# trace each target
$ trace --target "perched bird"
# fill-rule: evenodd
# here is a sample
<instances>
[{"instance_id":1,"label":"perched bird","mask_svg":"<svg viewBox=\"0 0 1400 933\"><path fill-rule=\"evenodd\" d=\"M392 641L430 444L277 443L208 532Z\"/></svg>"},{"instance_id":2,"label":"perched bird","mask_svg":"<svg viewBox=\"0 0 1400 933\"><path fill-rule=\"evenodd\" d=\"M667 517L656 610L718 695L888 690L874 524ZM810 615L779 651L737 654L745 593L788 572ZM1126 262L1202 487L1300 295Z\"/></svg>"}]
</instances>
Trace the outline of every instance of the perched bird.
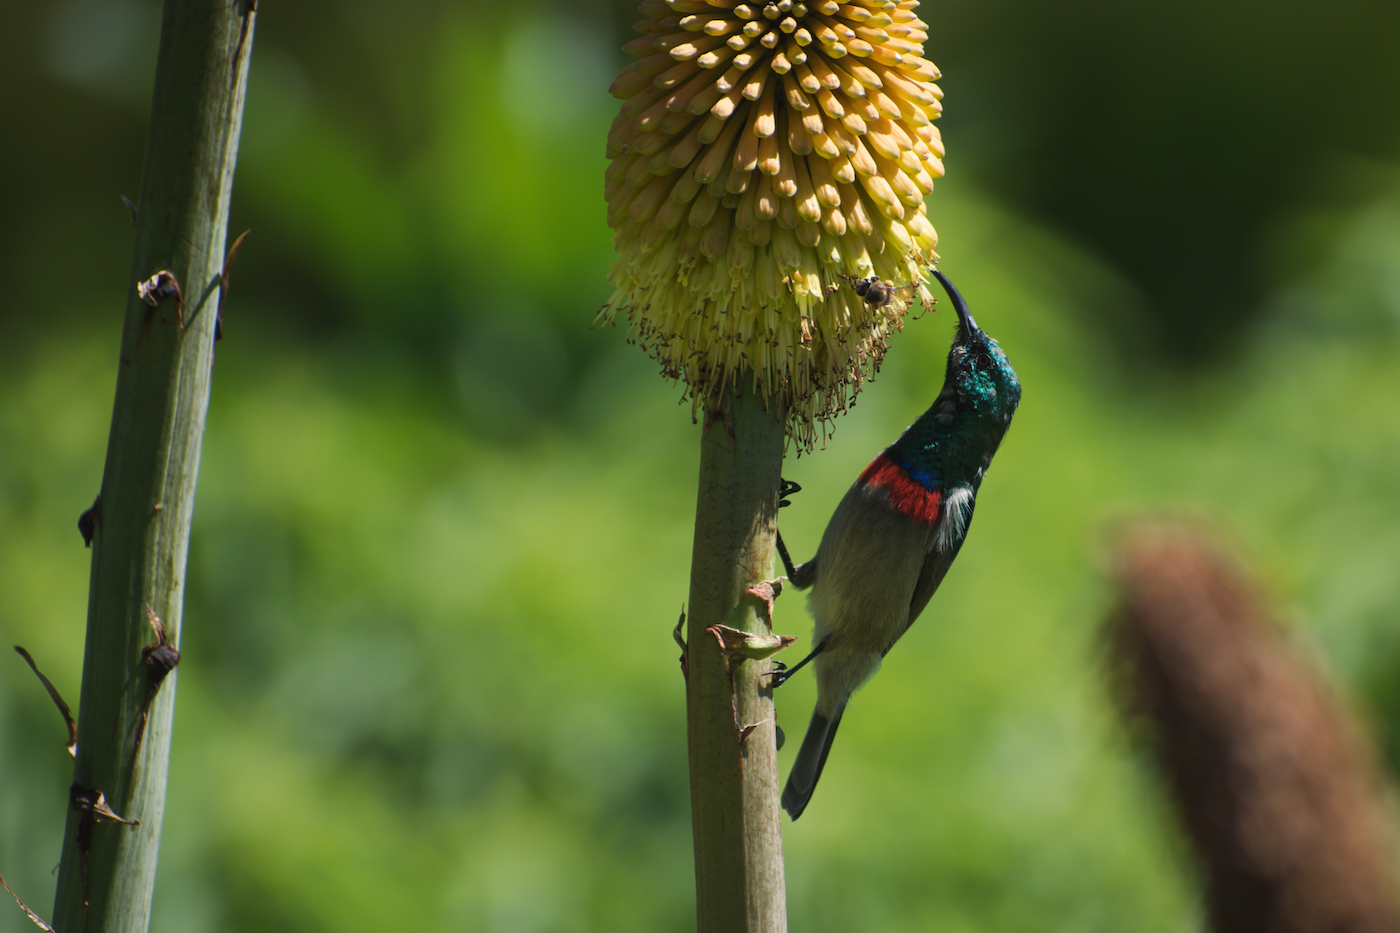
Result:
<instances>
[{"instance_id":1,"label":"perched bird","mask_svg":"<svg viewBox=\"0 0 1400 933\"><path fill-rule=\"evenodd\" d=\"M1022 386L998 343L978 328L960 294L940 271L934 270L956 309L959 326L948 356L944 387L930 408L868 466L842 499L827 527L814 559L794 567L780 536L777 544L791 583L802 589L810 586L809 607L815 621L812 653L793 668L773 673L774 687L815 658L819 700L782 797L782 805L795 821L811 798L850 696L878 670L885 654L920 615L949 569L965 540L980 484L1019 404Z\"/></svg>"}]
</instances>

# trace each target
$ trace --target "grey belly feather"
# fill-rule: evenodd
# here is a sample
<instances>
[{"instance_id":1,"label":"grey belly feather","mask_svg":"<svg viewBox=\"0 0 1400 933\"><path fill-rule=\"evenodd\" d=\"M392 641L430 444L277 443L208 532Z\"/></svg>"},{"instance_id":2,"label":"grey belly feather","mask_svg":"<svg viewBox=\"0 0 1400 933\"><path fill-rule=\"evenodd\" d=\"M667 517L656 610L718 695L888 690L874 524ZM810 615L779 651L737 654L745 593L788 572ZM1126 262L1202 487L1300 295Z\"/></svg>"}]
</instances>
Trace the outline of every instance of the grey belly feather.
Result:
<instances>
[{"instance_id":1,"label":"grey belly feather","mask_svg":"<svg viewBox=\"0 0 1400 933\"><path fill-rule=\"evenodd\" d=\"M814 660L818 684L818 709L829 719L836 722L850 695L877 671L884 655L911 624L911 605L936 529L909 520L888 508L886 489L870 489L859 483L848 491L827 527L816 558L817 576L808 600L815 622L814 645L827 641L825 650Z\"/></svg>"}]
</instances>

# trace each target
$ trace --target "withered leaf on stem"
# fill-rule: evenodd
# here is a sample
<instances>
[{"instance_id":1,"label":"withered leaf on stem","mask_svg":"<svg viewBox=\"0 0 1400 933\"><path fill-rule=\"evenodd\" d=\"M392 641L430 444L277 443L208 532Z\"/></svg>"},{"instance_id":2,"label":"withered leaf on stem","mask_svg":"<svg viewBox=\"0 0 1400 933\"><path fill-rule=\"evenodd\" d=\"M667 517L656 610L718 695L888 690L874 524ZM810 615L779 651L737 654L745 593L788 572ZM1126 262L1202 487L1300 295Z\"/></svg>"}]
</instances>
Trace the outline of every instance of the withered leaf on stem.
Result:
<instances>
[{"instance_id":1,"label":"withered leaf on stem","mask_svg":"<svg viewBox=\"0 0 1400 933\"><path fill-rule=\"evenodd\" d=\"M796 636L776 635L760 635L741 631L725 625L717 624L709 627L707 631L715 635L723 653L729 662L731 670L746 660L762 660L794 644L797 640Z\"/></svg>"},{"instance_id":2,"label":"withered leaf on stem","mask_svg":"<svg viewBox=\"0 0 1400 933\"><path fill-rule=\"evenodd\" d=\"M168 634L163 622L148 605L146 611L148 621L157 639L157 644L144 646L142 650L142 657L153 685L158 688L165 677L178 666L180 659L180 652L169 643Z\"/></svg>"},{"instance_id":3,"label":"withered leaf on stem","mask_svg":"<svg viewBox=\"0 0 1400 933\"><path fill-rule=\"evenodd\" d=\"M75 753L77 741L77 727L70 709L50 680L39 670L31 655L22 647L17 644L14 648L25 660L39 679L64 718L68 731L68 740L66 748L70 755L75 757Z\"/></svg>"},{"instance_id":4,"label":"withered leaf on stem","mask_svg":"<svg viewBox=\"0 0 1400 933\"><path fill-rule=\"evenodd\" d=\"M766 605L766 620L771 629L773 621L773 611L776 598L780 595L783 587L783 577L774 580L762 581L751 586L746 589L746 594L761 600Z\"/></svg>"},{"instance_id":5,"label":"withered leaf on stem","mask_svg":"<svg viewBox=\"0 0 1400 933\"><path fill-rule=\"evenodd\" d=\"M104 794L100 791L75 783L70 788L70 807L82 814L85 822L113 822L133 826L141 825L139 820L125 818L114 812L107 803Z\"/></svg>"},{"instance_id":6,"label":"withered leaf on stem","mask_svg":"<svg viewBox=\"0 0 1400 933\"><path fill-rule=\"evenodd\" d=\"M0 879L0 887L3 887L10 894L17 904L34 923L40 928L48 933L56 933L53 927L47 923L21 900L19 897L9 886L1 876Z\"/></svg>"},{"instance_id":7,"label":"withered leaf on stem","mask_svg":"<svg viewBox=\"0 0 1400 933\"><path fill-rule=\"evenodd\" d=\"M70 807L81 814L77 834L83 901L84 917L88 907L89 873L89 856L94 828L98 822L115 822L126 825L139 826L141 821L134 819L128 820L115 813L107 803L103 793L75 782L70 788Z\"/></svg>"},{"instance_id":8,"label":"withered leaf on stem","mask_svg":"<svg viewBox=\"0 0 1400 933\"><path fill-rule=\"evenodd\" d=\"M180 652L169 643L169 636L163 621L156 615L151 607L147 604L146 613L148 622L157 639L157 644L142 646L142 657L150 682L142 709L135 726L135 737L133 743L133 753L139 752L143 739L152 703L163 681L180 663Z\"/></svg>"},{"instance_id":9,"label":"withered leaf on stem","mask_svg":"<svg viewBox=\"0 0 1400 933\"><path fill-rule=\"evenodd\" d=\"M84 540L85 546L90 548L98 526L101 521L101 496L99 492L92 506L81 514L78 520L78 528Z\"/></svg>"},{"instance_id":10,"label":"withered leaf on stem","mask_svg":"<svg viewBox=\"0 0 1400 933\"><path fill-rule=\"evenodd\" d=\"M673 638L682 651L679 661L684 678L688 680L688 647L682 633L684 627L686 615L684 607L681 608L679 620L673 630Z\"/></svg>"},{"instance_id":11,"label":"withered leaf on stem","mask_svg":"<svg viewBox=\"0 0 1400 933\"><path fill-rule=\"evenodd\" d=\"M178 666L180 659L179 651L168 644L162 644L154 646L147 646L143 651L144 661L149 675L154 685L158 686L168 674Z\"/></svg>"},{"instance_id":12,"label":"withered leaf on stem","mask_svg":"<svg viewBox=\"0 0 1400 933\"><path fill-rule=\"evenodd\" d=\"M177 315L180 331L184 331L183 295L179 283L173 274L167 270L160 270L147 279L137 284L138 296L152 308L156 308L166 298L173 297L177 298Z\"/></svg>"},{"instance_id":13,"label":"withered leaf on stem","mask_svg":"<svg viewBox=\"0 0 1400 933\"><path fill-rule=\"evenodd\" d=\"M222 327L223 313L230 286L230 270L241 246L252 230L245 230L235 241L226 253L226 257L221 270L219 296L214 337L216 344L222 337Z\"/></svg>"}]
</instances>

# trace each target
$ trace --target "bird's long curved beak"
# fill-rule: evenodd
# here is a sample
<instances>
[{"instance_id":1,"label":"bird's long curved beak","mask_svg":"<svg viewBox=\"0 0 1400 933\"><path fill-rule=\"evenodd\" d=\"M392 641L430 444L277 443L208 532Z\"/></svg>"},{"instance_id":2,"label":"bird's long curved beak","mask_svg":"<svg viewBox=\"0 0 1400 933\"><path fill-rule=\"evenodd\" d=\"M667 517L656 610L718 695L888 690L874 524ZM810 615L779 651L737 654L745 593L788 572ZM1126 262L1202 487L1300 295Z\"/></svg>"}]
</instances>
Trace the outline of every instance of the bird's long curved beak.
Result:
<instances>
[{"instance_id":1,"label":"bird's long curved beak","mask_svg":"<svg viewBox=\"0 0 1400 933\"><path fill-rule=\"evenodd\" d=\"M933 274L940 282L950 298L961 325L969 336L980 331L972 317L965 301L957 290L942 272L937 269L932 269Z\"/></svg>"}]
</instances>

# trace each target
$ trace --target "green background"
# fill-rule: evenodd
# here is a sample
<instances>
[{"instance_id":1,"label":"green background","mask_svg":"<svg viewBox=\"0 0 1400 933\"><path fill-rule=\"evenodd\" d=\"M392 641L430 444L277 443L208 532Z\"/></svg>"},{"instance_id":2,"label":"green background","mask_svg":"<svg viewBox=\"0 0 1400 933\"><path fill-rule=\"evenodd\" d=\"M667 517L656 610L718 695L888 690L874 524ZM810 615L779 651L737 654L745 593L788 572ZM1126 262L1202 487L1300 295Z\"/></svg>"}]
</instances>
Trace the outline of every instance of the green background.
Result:
<instances>
[{"instance_id":1,"label":"green background","mask_svg":"<svg viewBox=\"0 0 1400 933\"><path fill-rule=\"evenodd\" d=\"M617 104L605 95L634 15L627 3L262 2L231 230L253 229L237 262L217 363L191 551L171 782L153 924L154 931L680 931L694 928L682 684L670 631L686 593L698 443L689 408L617 328L590 329L612 255L602 199L603 139ZM793 931L1188 931L1200 926L1193 867L1146 759L1116 718L1103 682L1099 629L1111 596L1103 574L1117 525L1136 514L1184 514L1208 523L1265 581L1302 648L1350 700L1394 762L1400 758L1400 96L1400 8L1390 3L939 0L923 5L946 94L947 177L929 200L943 265L1021 373L1025 401L984 487L969 544L936 599L852 706L812 808L784 833ZM65 0L0 8L0 126L0 644L23 643L70 701L78 698L89 557L74 526L100 485L132 236L119 195L137 192L160 8L142 0ZM49 914L71 770L57 713L18 656L0 662L0 872L40 913ZM781 519L795 557L807 558L847 484L938 392L951 325L943 312L910 321L879 376L821 449L784 467L805 488ZM814 688L800 676L778 694L778 720L792 739L805 727ZM779 599L777 629L809 637L802 597ZM0 931L33 929L18 911L0 904Z\"/></svg>"}]
</instances>

